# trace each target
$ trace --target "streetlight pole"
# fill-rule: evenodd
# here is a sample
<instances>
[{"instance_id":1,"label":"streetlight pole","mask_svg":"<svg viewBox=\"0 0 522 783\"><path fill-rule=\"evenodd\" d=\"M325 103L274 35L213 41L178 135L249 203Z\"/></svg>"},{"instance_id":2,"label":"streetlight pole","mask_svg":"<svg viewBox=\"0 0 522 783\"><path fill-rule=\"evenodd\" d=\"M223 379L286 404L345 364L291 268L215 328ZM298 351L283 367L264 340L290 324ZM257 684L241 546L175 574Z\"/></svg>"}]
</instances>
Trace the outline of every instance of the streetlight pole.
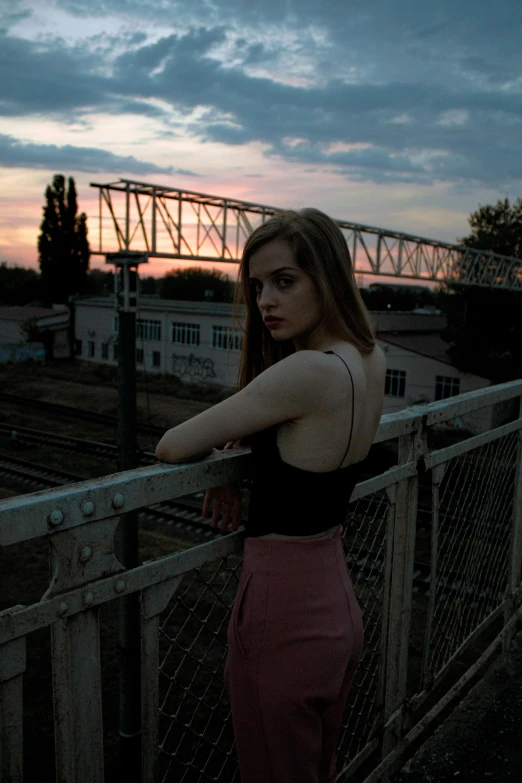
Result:
<instances>
[{"instance_id":1,"label":"streetlight pole","mask_svg":"<svg viewBox=\"0 0 522 783\"><path fill-rule=\"evenodd\" d=\"M136 386L136 313L138 293L138 265L149 261L146 254L124 251L107 255L107 263L115 263L115 304L118 320L119 413L118 418L118 471L125 471L137 467ZM120 666L119 739L120 772L126 781L141 780L141 688L140 665L140 617L139 594L133 593L120 598L119 625ZM136 510L121 514L118 529L118 558L126 570L139 566L138 528L138 516Z\"/></svg>"}]
</instances>

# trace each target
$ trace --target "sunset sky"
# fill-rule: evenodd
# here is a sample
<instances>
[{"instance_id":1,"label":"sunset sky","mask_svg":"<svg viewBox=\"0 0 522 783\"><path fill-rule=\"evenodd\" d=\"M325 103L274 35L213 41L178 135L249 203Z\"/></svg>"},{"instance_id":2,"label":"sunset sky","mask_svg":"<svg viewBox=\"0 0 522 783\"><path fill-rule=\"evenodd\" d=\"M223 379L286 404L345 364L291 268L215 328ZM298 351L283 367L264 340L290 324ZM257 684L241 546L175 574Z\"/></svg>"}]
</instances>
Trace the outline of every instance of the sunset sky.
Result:
<instances>
[{"instance_id":1,"label":"sunset sky","mask_svg":"<svg viewBox=\"0 0 522 783\"><path fill-rule=\"evenodd\" d=\"M469 232L467 218L479 205L522 195L522 3L518 0L438 0L429 4L414 0L198 0L0 0L0 166L0 261L37 268L36 244L46 187L56 172L76 178L80 209L88 214L92 243L96 237L97 193L88 183L113 181L122 177L283 207L315 206L334 217L452 242ZM158 275L187 262L151 261L146 272ZM237 266L202 264L235 274ZM91 267L103 267L103 257L93 257Z\"/></svg>"}]
</instances>

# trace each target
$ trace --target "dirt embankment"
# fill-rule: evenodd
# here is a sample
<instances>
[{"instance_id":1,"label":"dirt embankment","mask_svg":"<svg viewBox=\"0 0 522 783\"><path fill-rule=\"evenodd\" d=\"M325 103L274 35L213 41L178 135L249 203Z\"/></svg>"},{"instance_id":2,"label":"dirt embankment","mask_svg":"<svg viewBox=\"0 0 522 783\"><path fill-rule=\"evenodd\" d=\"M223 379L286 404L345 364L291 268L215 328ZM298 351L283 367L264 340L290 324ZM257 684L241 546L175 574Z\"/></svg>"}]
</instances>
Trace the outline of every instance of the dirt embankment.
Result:
<instances>
[{"instance_id":1,"label":"dirt embankment","mask_svg":"<svg viewBox=\"0 0 522 783\"><path fill-rule=\"evenodd\" d=\"M0 366L0 387L4 392L62 404L116 416L118 412L118 376L116 368L68 362L64 363L51 363L43 365L18 365ZM139 423L171 427L195 415L229 396L233 391L214 386L206 387L184 384L174 377L162 376L147 376L141 372L137 379L137 410Z\"/></svg>"}]
</instances>

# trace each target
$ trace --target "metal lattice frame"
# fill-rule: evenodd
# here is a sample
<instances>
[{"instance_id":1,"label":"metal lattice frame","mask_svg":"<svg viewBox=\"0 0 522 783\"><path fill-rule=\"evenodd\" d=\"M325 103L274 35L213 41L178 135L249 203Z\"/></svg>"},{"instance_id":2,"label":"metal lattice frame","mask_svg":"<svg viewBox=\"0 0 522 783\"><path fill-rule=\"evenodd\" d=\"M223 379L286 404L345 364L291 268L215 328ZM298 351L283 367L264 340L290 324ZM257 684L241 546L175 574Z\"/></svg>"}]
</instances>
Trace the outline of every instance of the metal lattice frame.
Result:
<instances>
[{"instance_id":1,"label":"metal lattice frame","mask_svg":"<svg viewBox=\"0 0 522 783\"><path fill-rule=\"evenodd\" d=\"M126 179L111 183L90 183L99 190L98 250L93 253L104 255L111 252L126 251L145 253L151 257L231 263L239 263L243 244L255 226L283 209L236 199L205 194ZM355 271L365 274L511 290L522 290L522 262L518 259L498 255L404 233L342 220L336 220L346 239L351 252Z\"/></svg>"},{"instance_id":2,"label":"metal lattice frame","mask_svg":"<svg viewBox=\"0 0 522 783\"><path fill-rule=\"evenodd\" d=\"M433 489L433 514L430 599L426 635L423 679L425 684L431 687L440 681L473 632L489 619L490 615L498 610L505 597L513 507L516 457L518 433L512 432L470 451L438 464L432 471Z\"/></svg>"},{"instance_id":3,"label":"metal lattice frame","mask_svg":"<svg viewBox=\"0 0 522 783\"><path fill-rule=\"evenodd\" d=\"M522 618L522 381L514 381L382 417L375 443L395 444L398 464L356 485L346 520L344 541L349 570L362 611L365 640L363 654L347 704L337 749L339 782L345 783L365 763L372 765L364 783L376 783L387 772L397 769L405 752L501 645L505 650ZM125 595L141 596L141 686L143 783L239 782L230 709L223 678L228 625L242 559L243 539L240 531L124 571L113 550L118 515L248 477L248 448L213 454L204 461L171 466L158 464L0 501L0 546L12 546L43 537L51 543L51 581L40 603L21 604L0 613L0 777L13 783L22 783L23 689L27 637L40 628L51 628L57 777L77 783L103 783L103 744L98 609ZM438 424L512 399L518 407L510 422L436 451L428 446L428 436ZM429 597L414 595L415 553L424 525L431 535ZM443 680L453 660L464 655L476 658L456 683ZM432 498L427 521L420 522L420 498L427 482ZM425 631L418 656L413 655L411 642L421 623ZM492 640L491 624L499 618L503 624ZM476 641L482 645L487 630L489 647L477 653ZM427 713L425 701L436 703Z\"/></svg>"},{"instance_id":4,"label":"metal lattice frame","mask_svg":"<svg viewBox=\"0 0 522 783\"><path fill-rule=\"evenodd\" d=\"M239 781L230 711L225 705L228 701L221 674L227 650L226 633L229 615L237 588L241 559L234 555L210 564L185 577L160 620L160 702L158 780L164 783L171 781L188 781L195 770L199 770L201 781ZM381 683L379 672L383 664L383 622L386 597L385 569L389 504L385 491L359 498L349 508L344 538L350 575L363 610L365 631L364 652L345 712L338 749L341 759L354 759L367 748L377 746L376 737L383 717L378 691Z\"/></svg>"}]
</instances>

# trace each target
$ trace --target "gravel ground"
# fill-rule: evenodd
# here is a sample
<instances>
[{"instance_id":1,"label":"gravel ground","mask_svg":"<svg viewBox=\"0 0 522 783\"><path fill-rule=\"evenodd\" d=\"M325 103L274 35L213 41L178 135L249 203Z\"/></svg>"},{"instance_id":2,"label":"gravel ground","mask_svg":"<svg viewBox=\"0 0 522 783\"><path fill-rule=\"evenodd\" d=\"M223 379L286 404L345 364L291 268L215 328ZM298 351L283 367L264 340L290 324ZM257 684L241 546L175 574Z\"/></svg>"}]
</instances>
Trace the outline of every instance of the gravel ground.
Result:
<instances>
[{"instance_id":1,"label":"gravel ground","mask_svg":"<svg viewBox=\"0 0 522 783\"><path fill-rule=\"evenodd\" d=\"M518 632L505 655L498 657L484 676L469 692L451 714L400 771L389 778L390 783L444 783L448 781L510 783L522 781L522 633Z\"/></svg>"}]
</instances>

